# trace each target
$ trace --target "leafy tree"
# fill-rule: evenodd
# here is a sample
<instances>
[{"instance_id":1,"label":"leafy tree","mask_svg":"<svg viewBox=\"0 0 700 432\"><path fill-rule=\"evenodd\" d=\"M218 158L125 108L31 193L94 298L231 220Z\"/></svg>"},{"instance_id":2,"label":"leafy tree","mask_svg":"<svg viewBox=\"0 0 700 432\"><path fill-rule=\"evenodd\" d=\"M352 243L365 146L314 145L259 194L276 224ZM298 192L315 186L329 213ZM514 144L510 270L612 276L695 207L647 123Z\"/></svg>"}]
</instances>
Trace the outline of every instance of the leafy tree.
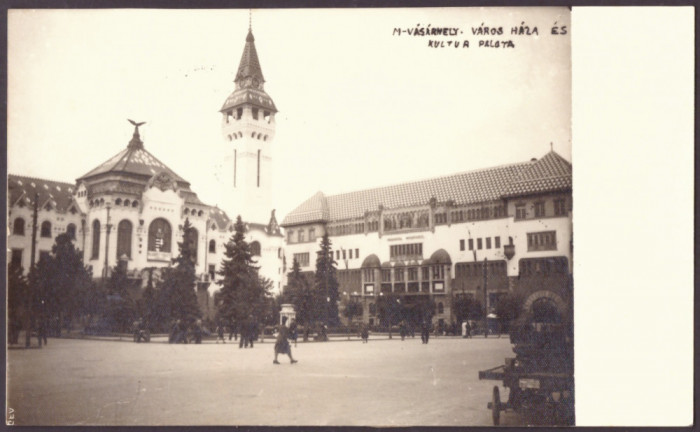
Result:
<instances>
[{"instance_id":1,"label":"leafy tree","mask_svg":"<svg viewBox=\"0 0 700 432\"><path fill-rule=\"evenodd\" d=\"M70 324L81 309L81 292L85 292L92 284L92 278L91 271L83 265L82 253L75 248L70 234L64 233L57 236L50 255L42 257L29 274L29 282L33 289L34 309L38 313L40 318L46 320L50 319L59 324L57 331L60 337L61 325L65 323Z\"/></svg>"},{"instance_id":2,"label":"leafy tree","mask_svg":"<svg viewBox=\"0 0 700 432\"><path fill-rule=\"evenodd\" d=\"M128 289L129 281L125 266L118 265L113 268L109 279L106 284L106 300L104 317L111 326L113 331L126 332L131 331L132 325L136 318L137 311L135 303L129 294Z\"/></svg>"},{"instance_id":3,"label":"leafy tree","mask_svg":"<svg viewBox=\"0 0 700 432\"><path fill-rule=\"evenodd\" d=\"M291 303L295 305L296 319L297 323L304 325L312 323L315 317L313 315L313 305L314 301L308 279L301 272L299 263L294 258L292 269L288 276L288 284L282 297L283 301Z\"/></svg>"},{"instance_id":4,"label":"leafy tree","mask_svg":"<svg viewBox=\"0 0 700 432\"><path fill-rule=\"evenodd\" d=\"M453 308L456 318L458 322L462 322L468 319L472 319L477 318L481 316L481 307L479 302L472 297L466 296L459 296L454 299Z\"/></svg>"},{"instance_id":5,"label":"leafy tree","mask_svg":"<svg viewBox=\"0 0 700 432\"><path fill-rule=\"evenodd\" d=\"M343 314L348 320L351 324L354 318L362 315L363 311L362 305L359 301L351 300L346 303L343 312Z\"/></svg>"},{"instance_id":6,"label":"leafy tree","mask_svg":"<svg viewBox=\"0 0 700 432\"><path fill-rule=\"evenodd\" d=\"M338 288L339 286L336 275L336 262L333 258L331 251L332 244L326 232L321 241L320 249L317 253L315 280L316 313L331 327L335 327L339 325L338 305Z\"/></svg>"},{"instance_id":7,"label":"leafy tree","mask_svg":"<svg viewBox=\"0 0 700 432\"><path fill-rule=\"evenodd\" d=\"M225 246L225 257L217 273L222 278L217 282L221 287L215 298L219 318L229 323L240 322L256 311L257 302L266 296L262 293L264 289L260 282L258 275L258 269L252 257L250 246L245 240L245 225L239 215L234 226L234 234L229 242Z\"/></svg>"},{"instance_id":8,"label":"leafy tree","mask_svg":"<svg viewBox=\"0 0 700 432\"><path fill-rule=\"evenodd\" d=\"M497 314L500 326L504 331L508 331L511 322L517 319L521 314L525 298L522 295L511 292L500 298L495 307L495 313Z\"/></svg>"},{"instance_id":9,"label":"leafy tree","mask_svg":"<svg viewBox=\"0 0 700 432\"><path fill-rule=\"evenodd\" d=\"M28 287L28 283L26 278L23 273L23 269L20 265L12 264L8 264L8 282L7 286L8 290L7 295L8 319L9 329L8 340L12 343L18 343L19 331L22 325L21 321L22 317L23 305Z\"/></svg>"},{"instance_id":10,"label":"leafy tree","mask_svg":"<svg viewBox=\"0 0 700 432\"><path fill-rule=\"evenodd\" d=\"M163 277L160 283L160 305L165 313L164 318L172 320L180 319L183 323L190 323L202 316L197 300L194 287L196 280L195 264L196 258L194 246L190 240L192 226L187 218L183 228L183 241L178 243L179 255L172 260L173 266L163 271Z\"/></svg>"},{"instance_id":11,"label":"leafy tree","mask_svg":"<svg viewBox=\"0 0 700 432\"><path fill-rule=\"evenodd\" d=\"M380 321L384 325L388 326L389 330L389 338L392 338L392 326L399 323L401 318L405 315L404 310L405 309L398 296L394 294L388 294L379 297L377 304L377 310Z\"/></svg>"}]
</instances>

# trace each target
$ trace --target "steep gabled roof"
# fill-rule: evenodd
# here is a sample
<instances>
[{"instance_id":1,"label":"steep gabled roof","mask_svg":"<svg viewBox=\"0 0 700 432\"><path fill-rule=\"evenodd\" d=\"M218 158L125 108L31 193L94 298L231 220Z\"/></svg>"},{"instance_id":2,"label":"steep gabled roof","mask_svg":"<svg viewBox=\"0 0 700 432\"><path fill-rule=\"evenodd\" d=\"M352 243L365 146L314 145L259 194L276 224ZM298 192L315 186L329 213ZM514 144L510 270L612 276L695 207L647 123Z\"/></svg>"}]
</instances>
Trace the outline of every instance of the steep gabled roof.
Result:
<instances>
[{"instance_id":1,"label":"steep gabled roof","mask_svg":"<svg viewBox=\"0 0 700 432\"><path fill-rule=\"evenodd\" d=\"M38 203L41 207L48 202L57 212L64 212L68 211L74 202L73 198L73 194L75 186L71 183L61 182L16 175L8 174L8 192L10 205L22 205L28 207L33 206L33 201L36 193L38 193ZM75 209L80 209L77 205Z\"/></svg>"},{"instance_id":2,"label":"steep gabled roof","mask_svg":"<svg viewBox=\"0 0 700 432\"><path fill-rule=\"evenodd\" d=\"M502 197L512 197L539 193L571 190L572 186L572 164L553 151L551 151L542 158L534 163L520 174L516 180L512 182L504 192Z\"/></svg>"}]
</instances>

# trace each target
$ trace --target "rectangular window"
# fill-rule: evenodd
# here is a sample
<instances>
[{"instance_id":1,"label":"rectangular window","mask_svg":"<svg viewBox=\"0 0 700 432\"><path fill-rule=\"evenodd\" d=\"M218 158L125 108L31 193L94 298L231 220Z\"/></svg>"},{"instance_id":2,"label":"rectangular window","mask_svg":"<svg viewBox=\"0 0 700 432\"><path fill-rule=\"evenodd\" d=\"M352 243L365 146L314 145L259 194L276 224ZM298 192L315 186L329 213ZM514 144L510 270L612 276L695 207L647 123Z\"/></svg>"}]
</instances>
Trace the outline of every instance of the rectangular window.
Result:
<instances>
[{"instance_id":1,"label":"rectangular window","mask_svg":"<svg viewBox=\"0 0 700 432\"><path fill-rule=\"evenodd\" d=\"M253 108L252 111L252 116L254 120L258 120L258 108Z\"/></svg>"},{"instance_id":2,"label":"rectangular window","mask_svg":"<svg viewBox=\"0 0 700 432\"><path fill-rule=\"evenodd\" d=\"M11 254L11 264L15 266L21 267L22 265L22 260L23 250L21 249L12 249Z\"/></svg>"},{"instance_id":3,"label":"rectangular window","mask_svg":"<svg viewBox=\"0 0 700 432\"><path fill-rule=\"evenodd\" d=\"M302 229L298 231L298 242L301 243L305 241L305 234L303 229Z\"/></svg>"},{"instance_id":4,"label":"rectangular window","mask_svg":"<svg viewBox=\"0 0 700 432\"><path fill-rule=\"evenodd\" d=\"M416 267L412 267L408 268L408 280L410 281L414 281L418 279L418 268Z\"/></svg>"},{"instance_id":5,"label":"rectangular window","mask_svg":"<svg viewBox=\"0 0 700 432\"><path fill-rule=\"evenodd\" d=\"M309 266L309 253L307 252L305 253L295 253L294 255L294 259L298 262L301 267L304 267Z\"/></svg>"},{"instance_id":6,"label":"rectangular window","mask_svg":"<svg viewBox=\"0 0 700 432\"><path fill-rule=\"evenodd\" d=\"M500 248L500 236L496 236L495 238L494 236L495 246L496 249Z\"/></svg>"},{"instance_id":7,"label":"rectangular window","mask_svg":"<svg viewBox=\"0 0 700 432\"><path fill-rule=\"evenodd\" d=\"M243 110L242 108L237 108L236 117L237 121L238 120L242 118Z\"/></svg>"},{"instance_id":8,"label":"rectangular window","mask_svg":"<svg viewBox=\"0 0 700 432\"><path fill-rule=\"evenodd\" d=\"M210 279L213 280L215 279L216 269L215 270L216 266L214 264L210 264L208 267L208 271Z\"/></svg>"},{"instance_id":9,"label":"rectangular window","mask_svg":"<svg viewBox=\"0 0 700 432\"><path fill-rule=\"evenodd\" d=\"M365 294L373 294L374 292L374 284L365 284L364 286L364 290Z\"/></svg>"},{"instance_id":10,"label":"rectangular window","mask_svg":"<svg viewBox=\"0 0 700 432\"><path fill-rule=\"evenodd\" d=\"M469 250L473 250L474 248L474 244L473 239L469 239L468 242L468 248Z\"/></svg>"},{"instance_id":11,"label":"rectangular window","mask_svg":"<svg viewBox=\"0 0 700 432\"><path fill-rule=\"evenodd\" d=\"M413 244L394 245L390 246L390 258L400 258L407 257L418 258L422 258L422 243L417 243Z\"/></svg>"},{"instance_id":12,"label":"rectangular window","mask_svg":"<svg viewBox=\"0 0 700 432\"><path fill-rule=\"evenodd\" d=\"M430 276L430 272L429 267L422 267L422 280L429 280Z\"/></svg>"},{"instance_id":13,"label":"rectangular window","mask_svg":"<svg viewBox=\"0 0 700 432\"><path fill-rule=\"evenodd\" d=\"M340 260L340 250L337 250L336 253L336 260Z\"/></svg>"},{"instance_id":14,"label":"rectangular window","mask_svg":"<svg viewBox=\"0 0 700 432\"><path fill-rule=\"evenodd\" d=\"M397 268L394 270L395 274L395 280L401 282L405 281L404 280L404 269L402 268Z\"/></svg>"},{"instance_id":15,"label":"rectangular window","mask_svg":"<svg viewBox=\"0 0 700 432\"><path fill-rule=\"evenodd\" d=\"M556 250L556 231L544 231L546 232L528 233L527 235L528 247L528 251Z\"/></svg>"},{"instance_id":16,"label":"rectangular window","mask_svg":"<svg viewBox=\"0 0 700 432\"><path fill-rule=\"evenodd\" d=\"M382 282L390 282L391 280L391 270L389 269L382 269L381 272Z\"/></svg>"},{"instance_id":17,"label":"rectangular window","mask_svg":"<svg viewBox=\"0 0 700 432\"><path fill-rule=\"evenodd\" d=\"M526 209L525 205L517 205L516 208L516 212L515 219L518 220L526 219L527 215Z\"/></svg>"},{"instance_id":18,"label":"rectangular window","mask_svg":"<svg viewBox=\"0 0 700 432\"><path fill-rule=\"evenodd\" d=\"M535 217L544 217L545 215L545 203L543 202L536 202L534 206L535 213Z\"/></svg>"},{"instance_id":19,"label":"rectangular window","mask_svg":"<svg viewBox=\"0 0 700 432\"><path fill-rule=\"evenodd\" d=\"M434 266L433 267L433 279L443 279L444 273L443 266L441 265L436 265Z\"/></svg>"},{"instance_id":20,"label":"rectangular window","mask_svg":"<svg viewBox=\"0 0 700 432\"><path fill-rule=\"evenodd\" d=\"M356 248L355 251L355 257L358 258L359 258L359 248Z\"/></svg>"},{"instance_id":21,"label":"rectangular window","mask_svg":"<svg viewBox=\"0 0 700 432\"><path fill-rule=\"evenodd\" d=\"M294 232L295 231L291 230L287 232L288 236L288 242L290 243L294 243L293 238Z\"/></svg>"},{"instance_id":22,"label":"rectangular window","mask_svg":"<svg viewBox=\"0 0 700 432\"><path fill-rule=\"evenodd\" d=\"M426 293L430 292L430 282L421 282L421 292L425 292Z\"/></svg>"},{"instance_id":23,"label":"rectangular window","mask_svg":"<svg viewBox=\"0 0 700 432\"><path fill-rule=\"evenodd\" d=\"M375 280L374 269L370 268L367 268L363 270L364 276L364 281L367 282L374 282Z\"/></svg>"},{"instance_id":24,"label":"rectangular window","mask_svg":"<svg viewBox=\"0 0 700 432\"><path fill-rule=\"evenodd\" d=\"M436 225L441 224L446 224L447 222L447 214L445 213L436 213L435 216L435 223Z\"/></svg>"},{"instance_id":25,"label":"rectangular window","mask_svg":"<svg viewBox=\"0 0 700 432\"><path fill-rule=\"evenodd\" d=\"M310 228L309 231L309 241L315 241L316 236L315 233L315 228Z\"/></svg>"},{"instance_id":26,"label":"rectangular window","mask_svg":"<svg viewBox=\"0 0 700 432\"><path fill-rule=\"evenodd\" d=\"M465 241L466 240L462 239L459 241L459 245L460 251L464 251L465 249Z\"/></svg>"},{"instance_id":27,"label":"rectangular window","mask_svg":"<svg viewBox=\"0 0 700 432\"><path fill-rule=\"evenodd\" d=\"M486 249L491 249L491 239L492 238L488 237L484 240L486 240Z\"/></svg>"},{"instance_id":28,"label":"rectangular window","mask_svg":"<svg viewBox=\"0 0 700 432\"><path fill-rule=\"evenodd\" d=\"M353 250L351 249L349 249L349 259L353 259Z\"/></svg>"},{"instance_id":29,"label":"rectangular window","mask_svg":"<svg viewBox=\"0 0 700 432\"><path fill-rule=\"evenodd\" d=\"M477 249L480 250L482 249L482 240L483 239L479 238L477 240Z\"/></svg>"},{"instance_id":30,"label":"rectangular window","mask_svg":"<svg viewBox=\"0 0 700 432\"><path fill-rule=\"evenodd\" d=\"M346 258L346 250L343 249L342 252L342 259L345 260Z\"/></svg>"},{"instance_id":31,"label":"rectangular window","mask_svg":"<svg viewBox=\"0 0 700 432\"><path fill-rule=\"evenodd\" d=\"M556 216L563 216L567 214L565 205L566 203L565 199L559 199L554 201L554 212Z\"/></svg>"}]
</instances>

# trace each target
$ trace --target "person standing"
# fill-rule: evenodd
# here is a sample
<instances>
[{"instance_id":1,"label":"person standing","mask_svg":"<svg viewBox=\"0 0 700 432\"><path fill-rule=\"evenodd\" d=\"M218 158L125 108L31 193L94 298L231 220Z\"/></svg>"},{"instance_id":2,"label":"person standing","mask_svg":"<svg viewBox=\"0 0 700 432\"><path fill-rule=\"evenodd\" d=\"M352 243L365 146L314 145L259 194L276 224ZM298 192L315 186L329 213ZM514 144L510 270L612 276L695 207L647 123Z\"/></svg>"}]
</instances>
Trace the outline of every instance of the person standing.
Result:
<instances>
[{"instance_id":1,"label":"person standing","mask_svg":"<svg viewBox=\"0 0 700 432\"><path fill-rule=\"evenodd\" d=\"M428 344L429 340L430 332L430 325L427 319L426 319L422 322L421 331L421 339L423 344Z\"/></svg>"},{"instance_id":2,"label":"person standing","mask_svg":"<svg viewBox=\"0 0 700 432\"><path fill-rule=\"evenodd\" d=\"M224 326L220 323L221 324L217 325L216 331L217 335L216 342L218 345L219 341L220 338L225 345L224 329L225 330Z\"/></svg>"},{"instance_id":3,"label":"person standing","mask_svg":"<svg viewBox=\"0 0 700 432\"><path fill-rule=\"evenodd\" d=\"M243 320L238 322L239 323L240 335L239 348L247 348L248 346L248 322L247 320Z\"/></svg>"},{"instance_id":4,"label":"person standing","mask_svg":"<svg viewBox=\"0 0 700 432\"><path fill-rule=\"evenodd\" d=\"M363 343L368 343L369 329L367 324L365 323L362 324L361 332L361 336Z\"/></svg>"},{"instance_id":5,"label":"person standing","mask_svg":"<svg viewBox=\"0 0 700 432\"><path fill-rule=\"evenodd\" d=\"M283 317L282 322L279 326L276 341L274 345L274 352L275 356L272 364L280 364L277 358L279 354L286 354L289 356L291 365L298 362L294 359L291 352L291 347L288 340L289 334L289 330L286 326L287 317Z\"/></svg>"},{"instance_id":6,"label":"person standing","mask_svg":"<svg viewBox=\"0 0 700 432\"><path fill-rule=\"evenodd\" d=\"M401 320L399 328L400 328L400 332L401 340L404 341L407 333L406 325L405 321Z\"/></svg>"}]
</instances>

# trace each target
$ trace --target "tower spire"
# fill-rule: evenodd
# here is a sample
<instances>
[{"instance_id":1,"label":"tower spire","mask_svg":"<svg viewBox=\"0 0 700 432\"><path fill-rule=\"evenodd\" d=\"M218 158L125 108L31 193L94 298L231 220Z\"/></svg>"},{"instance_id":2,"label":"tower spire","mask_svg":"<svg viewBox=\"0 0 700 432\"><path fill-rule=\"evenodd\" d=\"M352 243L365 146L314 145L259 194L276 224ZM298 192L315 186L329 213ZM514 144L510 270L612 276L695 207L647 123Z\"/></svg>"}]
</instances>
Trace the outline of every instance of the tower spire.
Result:
<instances>
[{"instance_id":1,"label":"tower spire","mask_svg":"<svg viewBox=\"0 0 700 432\"><path fill-rule=\"evenodd\" d=\"M249 32L252 33L252 9L249 9Z\"/></svg>"}]
</instances>

